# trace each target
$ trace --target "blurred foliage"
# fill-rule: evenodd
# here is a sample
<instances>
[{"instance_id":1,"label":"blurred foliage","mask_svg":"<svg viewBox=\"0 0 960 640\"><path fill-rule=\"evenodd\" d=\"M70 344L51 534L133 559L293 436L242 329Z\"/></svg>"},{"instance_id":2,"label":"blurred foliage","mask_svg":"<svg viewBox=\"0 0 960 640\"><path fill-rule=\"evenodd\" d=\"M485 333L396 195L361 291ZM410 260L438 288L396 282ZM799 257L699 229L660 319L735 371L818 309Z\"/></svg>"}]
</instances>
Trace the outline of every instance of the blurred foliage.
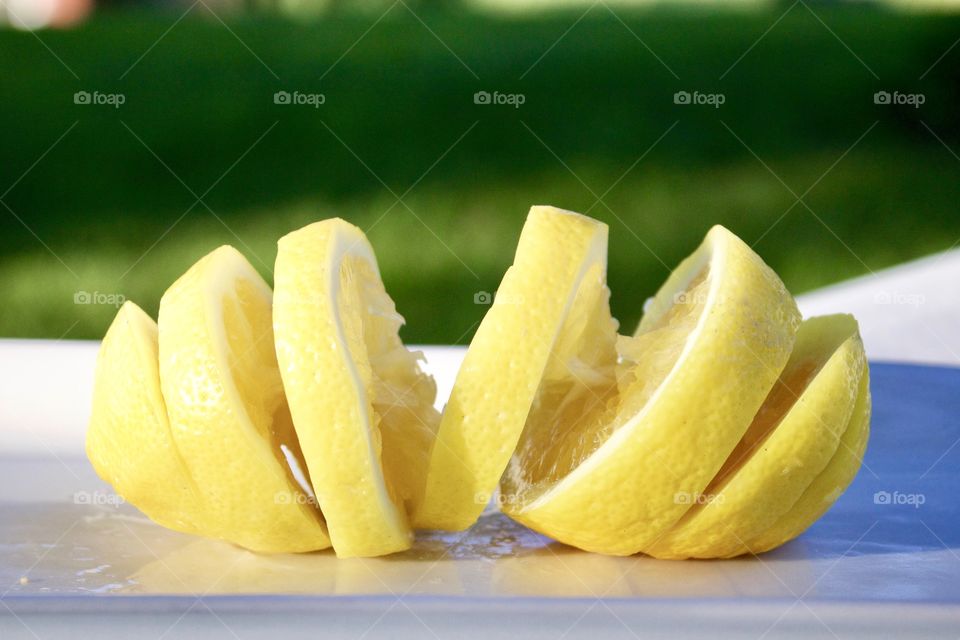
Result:
<instances>
[{"instance_id":1,"label":"blurred foliage","mask_svg":"<svg viewBox=\"0 0 960 640\"><path fill-rule=\"evenodd\" d=\"M108 12L73 32L0 32L0 193L9 210L0 206L0 336L99 337L114 314L108 305L74 305L75 291L120 293L155 313L163 289L195 260L219 244L232 243L269 279L277 237L312 220L339 215L369 230L389 290L408 321L404 338L418 342L466 342L486 308L473 302L476 291L494 291L510 260L528 206L542 202L586 212L611 224L610 279L615 313L628 329L637 321L644 300L714 222L725 224L751 243L796 292L950 247L960 235L960 161L946 146L960 149L958 47L946 54L960 32L960 19L942 16L905 16L858 8L797 5L777 23L784 9L715 13L694 10L609 11L600 4L577 23L581 11L512 19L407 9L398 3L384 17L340 15L309 24L231 16L224 25L199 5L173 27L177 14ZM873 104L878 90L925 94L921 108ZM124 94L121 108L73 104L74 91ZM474 104L473 94L482 91L525 94L522 107ZM673 104L680 90L725 94L722 107ZM324 94L323 106L273 104L276 91Z\"/></svg>"}]
</instances>

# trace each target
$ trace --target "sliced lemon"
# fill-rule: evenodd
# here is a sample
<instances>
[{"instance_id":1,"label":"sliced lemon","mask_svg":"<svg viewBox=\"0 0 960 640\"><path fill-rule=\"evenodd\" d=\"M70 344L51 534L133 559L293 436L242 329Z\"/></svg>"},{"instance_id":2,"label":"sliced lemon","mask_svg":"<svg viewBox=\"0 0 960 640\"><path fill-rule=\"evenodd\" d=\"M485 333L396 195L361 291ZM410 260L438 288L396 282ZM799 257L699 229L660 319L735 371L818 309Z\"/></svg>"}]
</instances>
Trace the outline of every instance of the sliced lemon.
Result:
<instances>
[{"instance_id":1,"label":"sliced lemon","mask_svg":"<svg viewBox=\"0 0 960 640\"><path fill-rule=\"evenodd\" d=\"M319 510L299 486L287 458L302 466L300 450L285 400L273 344L270 289L244 257L232 247L223 246L201 259L173 284L162 297L159 318L159 361L160 381L175 445L199 491L204 494L207 518L206 534L229 540L252 550L270 552L298 552L329 547L329 539ZM155 492L165 491L165 478L157 476Z\"/></svg>"},{"instance_id":2,"label":"sliced lemon","mask_svg":"<svg viewBox=\"0 0 960 640\"><path fill-rule=\"evenodd\" d=\"M859 385L857 399L848 425L832 458L823 470L813 481L788 512L783 515L768 529L745 543L745 552L760 553L774 548L798 536L814 523L832 506L853 480L861 466L868 440L871 411L871 399L869 385L869 370L865 367Z\"/></svg>"},{"instance_id":3,"label":"sliced lemon","mask_svg":"<svg viewBox=\"0 0 960 640\"><path fill-rule=\"evenodd\" d=\"M859 394L860 380L867 365L856 322L851 316L838 315L808 319L801 325L793 352L779 379L743 437L718 473L679 522L644 552L660 558L704 558L727 557L748 552L748 542L769 529L782 515L786 514L836 453L840 438L848 427Z\"/></svg>"},{"instance_id":4,"label":"sliced lemon","mask_svg":"<svg viewBox=\"0 0 960 640\"><path fill-rule=\"evenodd\" d=\"M204 532L204 501L178 451L171 433L164 400L161 393L158 363L158 332L156 323L134 303L126 301L119 311L103 339L97 359L91 417L86 437L86 453L98 475L111 484L116 492L153 520L166 527L188 533Z\"/></svg>"},{"instance_id":5,"label":"sliced lemon","mask_svg":"<svg viewBox=\"0 0 960 640\"><path fill-rule=\"evenodd\" d=\"M620 339L620 359L612 376L606 370L594 369L593 401L584 401L577 386L578 397L545 403L544 410L531 412L501 488L503 508L508 515L538 531L581 549L625 556L645 549L679 520L690 506L677 495L701 495L740 440L788 360L800 320L796 305L774 272L742 240L718 225L709 231L702 245L673 272L649 306L634 337ZM550 380L544 380L538 394L554 395Z\"/></svg>"},{"instance_id":6,"label":"sliced lemon","mask_svg":"<svg viewBox=\"0 0 960 640\"><path fill-rule=\"evenodd\" d=\"M275 274L276 294L273 319L283 382L316 495L327 522L334 549L339 557L381 555L409 548L412 540L407 511L423 495L427 460L439 417L433 406L436 389L433 379L422 372L418 364L421 354L406 350L397 333L403 322L382 284L373 250L361 230L340 219L330 219L293 232L280 240Z\"/></svg>"},{"instance_id":7,"label":"sliced lemon","mask_svg":"<svg viewBox=\"0 0 960 640\"><path fill-rule=\"evenodd\" d=\"M543 378L568 380L572 375L595 376L595 368L612 368L617 357L614 349L616 325L603 310L607 304L606 271L607 225L578 214L549 207L532 207L523 228L513 264L503 278L492 305L477 330L458 373L453 391L444 411L430 461L425 496L415 512L414 523L419 528L462 530L474 523L492 495L516 445Z\"/></svg>"}]
</instances>

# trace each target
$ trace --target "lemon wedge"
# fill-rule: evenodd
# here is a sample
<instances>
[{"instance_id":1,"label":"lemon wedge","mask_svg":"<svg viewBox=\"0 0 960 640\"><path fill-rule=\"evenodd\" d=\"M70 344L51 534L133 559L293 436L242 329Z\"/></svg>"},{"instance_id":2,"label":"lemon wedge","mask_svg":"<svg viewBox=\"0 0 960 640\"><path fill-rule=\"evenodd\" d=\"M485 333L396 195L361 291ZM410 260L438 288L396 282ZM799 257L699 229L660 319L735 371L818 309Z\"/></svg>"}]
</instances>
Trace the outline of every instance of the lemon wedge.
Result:
<instances>
[{"instance_id":1,"label":"lemon wedge","mask_svg":"<svg viewBox=\"0 0 960 640\"><path fill-rule=\"evenodd\" d=\"M158 331L156 323L139 306L127 301L120 309L104 337L97 358L91 416L86 437L86 453L98 475L111 484L117 493L159 524L181 532L203 533L205 517L204 501L179 453L171 433L164 400L161 393L158 362Z\"/></svg>"},{"instance_id":2,"label":"lemon wedge","mask_svg":"<svg viewBox=\"0 0 960 640\"><path fill-rule=\"evenodd\" d=\"M839 315L808 319L801 325L793 352L779 379L743 437L715 477L679 522L646 551L649 555L665 558L701 558L728 557L751 552L749 542L763 534L794 506L800 497L836 454L841 438L848 427L860 394L860 381L866 369L866 361L856 322L851 316Z\"/></svg>"},{"instance_id":3,"label":"lemon wedge","mask_svg":"<svg viewBox=\"0 0 960 640\"><path fill-rule=\"evenodd\" d=\"M869 370L865 367L859 384L857 397L848 426L843 433L836 451L824 469L815 478L788 512L782 515L770 528L749 540L745 541L743 552L757 554L773 549L799 536L831 507L854 479L861 466L869 437L871 409L871 399L869 385Z\"/></svg>"},{"instance_id":4,"label":"lemon wedge","mask_svg":"<svg viewBox=\"0 0 960 640\"><path fill-rule=\"evenodd\" d=\"M462 530L473 524L489 501L517 443L543 378L569 378L568 367L592 377L594 368L612 368L615 363L615 324L607 309L606 267L607 225L578 214L549 207L532 207L522 231L513 264L506 272L492 304L478 328L459 371L442 419L429 463L425 495L415 510L414 523L419 528Z\"/></svg>"},{"instance_id":5,"label":"lemon wedge","mask_svg":"<svg viewBox=\"0 0 960 640\"><path fill-rule=\"evenodd\" d=\"M424 493L427 460L440 416L433 406L436 390L434 380L421 371L418 361L422 354L407 351L397 334L403 322L383 286L373 250L362 231L338 218L307 226L280 239L276 264L273 320L276 345L284 386L315 493L327 522L334 549L339 557L382 555L410 548L412 539L408 512Z\"/></svg>"},{"instance_id":6,"label":"lemon wedge","mask_svg":"<svg viewBox=\"0 0 960 640\"><path fill-rule=\"evenodd\" d=\"M503 510L511 517L540 532L582 549L616 555L631 555L649 547L684 515L690 505L676 496L702 494L749 427L790 356L800 319L795 303L777 276L746 244L722 226L712 227L701 246L672 273L647 309L634 337L620 337L616 366L579 371L573 383L564 380L561 388L545 377L536 395L551 398L531 411L501 486ZM569 396L558 395L569 388Z\"/></svg>"},{"instance_id":7,"label":"lemon wedge","mask_svg":"<svg viewBox=\"0 0 960 640\"><path fill-rule=\"evenodd\" d=\"M159 378L174 443L196 487L204 495L205 535L226 539L252 550L268 552L295 552L327 548L330 544L321 513L297 480L287 458L302 466L300 450L285 399L275 354L271 317L271 290L248 261L232 247L222 246L200 260L173 284L162 297L159 316ZM155 476L153 490L161 494L175 478Z\"/></svg>"}]
</instances>

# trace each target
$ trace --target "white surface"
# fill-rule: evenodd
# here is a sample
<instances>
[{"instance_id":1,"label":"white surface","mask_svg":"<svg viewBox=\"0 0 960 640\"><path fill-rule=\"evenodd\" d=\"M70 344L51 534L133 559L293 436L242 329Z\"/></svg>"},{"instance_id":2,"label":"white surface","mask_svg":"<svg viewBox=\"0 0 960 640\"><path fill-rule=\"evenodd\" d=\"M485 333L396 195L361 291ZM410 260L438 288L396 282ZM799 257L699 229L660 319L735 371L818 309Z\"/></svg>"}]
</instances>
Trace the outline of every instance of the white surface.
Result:
<instances>
[{"instance_id":1,"label":"white surface","mask_svg":"<svg viewBox=\"0 0 960 640\"><path fill-rule=\"evenodd\" d=\"M859 320L866 350L869 359L960 366L960 250L954 250L901 265L876 273L821 289L798 297L799 306L805 316L844 312L853 314Z\"/></svg>"},{"instance_id":2,"label":"white surface","mask_svg":"<svg viewBox=\"0 0 960 640\"><path fill-rule=\"evenodd\" d=\"M88 341L0 340L0 451L21 454L32 452L62 454L82 452L87 419L89 414L92 391L93 373L99 342Z\"/></svg>"}]
</instances>

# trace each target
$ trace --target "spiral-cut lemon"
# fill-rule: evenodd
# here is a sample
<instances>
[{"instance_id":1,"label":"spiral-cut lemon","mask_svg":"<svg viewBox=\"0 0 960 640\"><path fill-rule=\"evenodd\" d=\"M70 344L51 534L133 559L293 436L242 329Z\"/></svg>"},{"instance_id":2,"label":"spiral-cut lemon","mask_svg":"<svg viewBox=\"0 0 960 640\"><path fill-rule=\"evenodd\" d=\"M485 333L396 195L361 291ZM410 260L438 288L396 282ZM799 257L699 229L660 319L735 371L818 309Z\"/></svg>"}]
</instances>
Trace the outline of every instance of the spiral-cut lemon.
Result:
<instances>
[{"instance_id":1,"label":"spiral-cut lemon","mask_svg":"<svg viewBox=\"0 0 960 640\"><path fill-rule=\"evenodd\" d=\"M436 384L418 367L421 354L407 351L397 334L403 322L382 285L374 253L362 231L338 218L307 226L280 239L276 264L273 321L283 382L312 483L338 556L376 556L409 548L412 537L407 511L422 498L429 453L439 417L433 406Z\"/></svg>"},{"instance_id":2,"label":"spiral-cut lemon","mask_svg":"<svg viewBox=\"0 0 960 640\"><path fill-rule=\"evenodd\" d=\"M606 282L607 226L584 216L550 207L531 208L515 256L464 359L442 418L433 407L436 386L398 336L403 320L383 287L375 255L362 231L340 219L319 221L279 240L275 296L249 263L232 247L220 247L196 263L163 294L158 325L133 303L124 304L106 335L98 359L87 453L97 472L123 496L159 524L268 552L311 551L332 545L341 557L384 555L411 547L413 527L461 530L472 525L498 488L502 511L523 524L574 547L618 556L642 552L661 558L715 558L767 551L799 535L833 504L858 471L870 431L869 371L855 320L842 314L801 321L795 303L775 273L739 238L719 225L710 230L700 247L673 272L649 304L634 336L618 336Z\"/></svg>"},{"instance_id":3,"label":"spiral-cut lemon","mask_svg":"<svg viewBox=\"0 0 960 640\"><path fill-rule=\"evenodd\" d=\"M690 508L690 501L677 497L702 495L743 436L790 356L800 319L794 301L777 276L745 243L718 225L709 231L702 245L674 271L648 307L635 336L620 338L619 358L611 374L608 358L604 366L557 379L543 378L536 397L550 400L535 403L501 486L503 509L508 515L538 531L583 549L624 556L651 548Z\"/></svg>"},{"instance_id":4,"label":"spiral-cut lemon","mask_svg":"<svg viewBox=\"0 0 960 640\"><path fill-rule=\"evenodd\" d=\"M565 380L573 376L597 377L597 371L609 371L615 363L615 323L609 316L606 282L607 225L578 214L549 207L532 207L522 231L513 264L507 271L462 363L451 396L445 408L430 461L425 496L415 512L414 523L419 528L462 530L473 524L491 497L518 441L531 406L546 399L536 393L543 380Z\"/></svg>"}]
</instances>

